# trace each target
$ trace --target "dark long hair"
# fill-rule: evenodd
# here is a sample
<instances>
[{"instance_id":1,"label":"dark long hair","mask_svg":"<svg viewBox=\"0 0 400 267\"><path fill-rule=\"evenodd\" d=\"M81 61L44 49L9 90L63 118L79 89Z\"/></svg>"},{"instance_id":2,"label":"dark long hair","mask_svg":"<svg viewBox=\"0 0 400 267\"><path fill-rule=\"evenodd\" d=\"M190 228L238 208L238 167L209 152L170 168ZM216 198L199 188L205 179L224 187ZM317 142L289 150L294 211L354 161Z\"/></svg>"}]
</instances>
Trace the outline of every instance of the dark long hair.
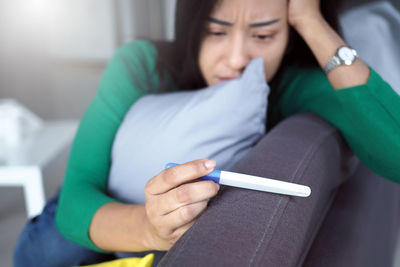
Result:
<instances>
[{"instance_id":1,"label":"dark long hair","mask_svg":"<svg viewBox=\"0 0 400 267\"><path fill-rule=\"evenodd\" d=\"M199 66L198 61L200 47L206 24L206 20L212 11L218 0L177 0L175 22L175 39L171 42L154 42L158 52L156 69L161 78L161 91L168 91L171 87L170 81L178 88L184 90L193 90L205 87L206 83L202 76ZM285 55L279 68L272 81L270 81L271 91L269 98L269 106L274 106L280 98L283 89L279 88L279 84L286 69L291 66L307 67L318 66L316 59L307 45L298 33L291 27L290 31L289 41ZM332 28L339 32L338 14L339 6L341 0L321 0L321 11L326 21L330 24Z\"/></svg>"}]
</instances>

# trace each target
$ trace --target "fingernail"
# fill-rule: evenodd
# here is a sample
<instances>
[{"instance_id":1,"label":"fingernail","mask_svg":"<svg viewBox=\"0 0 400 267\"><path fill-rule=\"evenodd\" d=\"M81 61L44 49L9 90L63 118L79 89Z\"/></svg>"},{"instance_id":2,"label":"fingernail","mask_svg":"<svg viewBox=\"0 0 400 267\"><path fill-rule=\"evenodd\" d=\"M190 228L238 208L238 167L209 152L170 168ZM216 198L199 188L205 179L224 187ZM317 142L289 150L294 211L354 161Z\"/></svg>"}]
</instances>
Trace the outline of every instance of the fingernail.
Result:
<instances>
[{"instance_id":1,"label":"fingernail","mask_svg":"<svg viewBox=\"0 0 400 267\"><path fill-rule=\"evenodd\" d=\"M214 168L216 164L214 160L207 160L205 163L205 167L208 169L210 169Z\"/></svg>"}]
</instances>

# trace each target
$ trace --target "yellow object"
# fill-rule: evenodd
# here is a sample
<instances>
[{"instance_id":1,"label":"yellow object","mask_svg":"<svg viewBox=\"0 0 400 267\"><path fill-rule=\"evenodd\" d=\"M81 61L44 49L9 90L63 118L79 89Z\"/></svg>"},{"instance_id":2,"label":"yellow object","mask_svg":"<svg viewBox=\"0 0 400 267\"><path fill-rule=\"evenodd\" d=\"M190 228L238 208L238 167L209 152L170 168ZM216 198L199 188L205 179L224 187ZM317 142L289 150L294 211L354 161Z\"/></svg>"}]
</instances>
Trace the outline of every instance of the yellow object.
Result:
<instances>
[{"instance_id":1,"label":"yellow object","mask_svg":"<svg viewBox=\"0 0 400 267\"><path fill-rule=\"evenodd\" d=\"M81 266L82 267L152 267L154 260L154 255L155 254L151 253L146 255L146 256L142 258L136 257L120 259L93 265Z\"/></svg>"}]
</instances>

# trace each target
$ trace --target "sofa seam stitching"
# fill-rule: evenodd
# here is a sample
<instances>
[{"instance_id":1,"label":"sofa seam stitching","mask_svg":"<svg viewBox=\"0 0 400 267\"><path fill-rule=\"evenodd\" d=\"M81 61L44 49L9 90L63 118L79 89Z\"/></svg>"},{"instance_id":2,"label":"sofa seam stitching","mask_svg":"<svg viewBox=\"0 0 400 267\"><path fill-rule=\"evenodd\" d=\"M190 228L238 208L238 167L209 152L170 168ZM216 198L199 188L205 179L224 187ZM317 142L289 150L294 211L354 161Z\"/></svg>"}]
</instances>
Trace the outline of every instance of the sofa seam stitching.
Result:
<instances>
[{"instance_id":1,"label":"sofa seam stitching","mask_svg":"<svg viewBox=\"0 0 400 267\"><path fill-rule=\"evenodd\" d=\"M317 143L316 143L311 147L308 150L306 154L298 165L296 169L292 175L292 179L290 179L290 182L297 181L302 178L302 174L298 175L299 170L303 163L307 160L311 160L312 156L316 153L325 139L335 133L337 133L337 130L335 128L331 128L331 129L323 134L322 134ZM248 266L251 266L253 264L254 260L258 254L258 252L260 248L264 241L265 237L274 218L275 218L276 212L281 203L284 198L282 196L275 207L274 213L265 229L263 234L255 251L249 262ZM309 165L307 165L307 166L303 171L304 174L309 167ZM289 203L289 198L286 198L286 202ZM298 179L297 180L294 178L298 177ZM285 210L287 206L288 205L286 205ZM272 234L273 235L274 231Z\"/></svg>"}]
</instances>

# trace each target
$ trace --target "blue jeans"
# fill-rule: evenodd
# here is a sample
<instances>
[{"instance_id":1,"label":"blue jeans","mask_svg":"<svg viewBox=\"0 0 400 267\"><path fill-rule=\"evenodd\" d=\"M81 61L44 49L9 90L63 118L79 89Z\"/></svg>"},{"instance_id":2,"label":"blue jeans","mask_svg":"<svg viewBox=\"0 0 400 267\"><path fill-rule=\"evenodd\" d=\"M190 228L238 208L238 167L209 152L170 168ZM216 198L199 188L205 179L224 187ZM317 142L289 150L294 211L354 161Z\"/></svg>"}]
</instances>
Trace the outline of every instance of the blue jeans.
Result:
<instances>
[{"instance_id":1,"label":"blue jeans","mask_svg":"<svg viewBox=\"0 0 400 267\"><path fill-rule=\"evenodd\" d=\"M64 238L58 231L55 224L55 216L58 200L58 194L47 203L42 213L29 221L23 230L17 242L14 253L14 267L33 266L42 267L73 266L98 263L99 262L115 259L115 256L111 254L102 254L85 248L69 241Z\"/></svg>"},{"instance_id":2,"label":"blue jeans","mask_svg":"<svg viewBox=\"0 0 400 267\"><path fill-rule=\"evenodd\" d=\"M25 267L29 266L42 267L58 267L69 266L88 265L125 257L142 257L150 252L132 253L125 253L105 254L96 252L69 241L62 236L58 231L55 224L55 216L58 200L58 195L57 195L47 203L42 213L29 221L23 230L17 242L14 253L14 267ZM154 267L165 253L156 250Z\"/></svg>"}]
</instances>

